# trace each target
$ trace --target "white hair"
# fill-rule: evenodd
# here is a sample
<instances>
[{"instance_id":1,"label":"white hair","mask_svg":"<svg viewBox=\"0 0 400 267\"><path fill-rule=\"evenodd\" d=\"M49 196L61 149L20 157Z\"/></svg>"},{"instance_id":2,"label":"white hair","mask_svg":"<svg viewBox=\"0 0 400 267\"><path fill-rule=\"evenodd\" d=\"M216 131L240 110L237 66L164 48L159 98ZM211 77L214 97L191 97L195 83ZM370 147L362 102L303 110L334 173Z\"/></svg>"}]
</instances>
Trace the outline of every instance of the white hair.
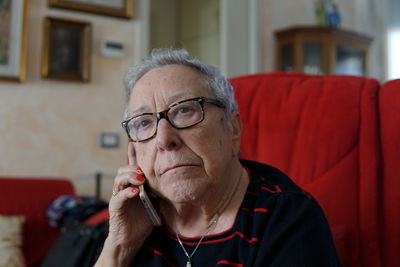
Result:
<instances>
[{"instance_id":1,"label":"white hair","mask_svg":"<svg viewBox=\"0 0 400 267\"><path fill-rule=\"evenodd\" d=\"M129 102L129 99L133 89L138 80L151 70L162 66L171 65L182 65L190 67L194 69L205 76L205 82L208 87L215 97L225 105L227 114L238 110L238 106L234 96L233 87L217 68L211 65L205 64L191 56L185 49L167 48L160 48L156 49L152 49L151 55L144 59L136 66L129 69L124 77L124 83L126 91L127 103ZM124 116L126 120L128 114L126 108Z\"/></svg>"}]
</instances>

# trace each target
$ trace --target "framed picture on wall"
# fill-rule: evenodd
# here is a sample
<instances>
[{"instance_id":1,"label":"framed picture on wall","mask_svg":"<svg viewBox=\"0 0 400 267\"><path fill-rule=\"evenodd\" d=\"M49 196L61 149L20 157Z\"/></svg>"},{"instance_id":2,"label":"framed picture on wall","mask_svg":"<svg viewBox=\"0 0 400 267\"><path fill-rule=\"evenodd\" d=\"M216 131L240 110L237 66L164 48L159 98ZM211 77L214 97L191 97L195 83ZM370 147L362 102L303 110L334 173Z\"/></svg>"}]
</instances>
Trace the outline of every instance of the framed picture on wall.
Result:
<instances>
[{"instance_id":1,"label":"framed picture on wall","mask_svg":"<svg viewBox=\"0 0 400 267\"><path fill-rule=\"evenodd\" d=\"M88 82L90 78L91 54L91 42L92 28L90 23L56 18L46 17L44 23L44 35L42 57L42 76L48 78L66 80L72 80Z\"/></svg>"},{"instance_id":2,"label":"framed picture on wall","mask_svg":"<svg viewBox=\"0 0 400 267\"><path fill-rule=\"evenodd\" d=\"M133 0L49 0L49 6L54 7L83 11L100 14L125 18L131 18L133 14Z\"/></svg>"},{"instance_id":3,"label":"framed picture on wall","mask_svg":"<svg viewBox=\"0 0 400 267\"><path fill-rule=\"evenodd\" d=\"M0 79L4 80L19 81L24 81L26 74L26 41L27 31L26 27L27 11L27 0L0 0Z\"/></svg>"}]
</instances>

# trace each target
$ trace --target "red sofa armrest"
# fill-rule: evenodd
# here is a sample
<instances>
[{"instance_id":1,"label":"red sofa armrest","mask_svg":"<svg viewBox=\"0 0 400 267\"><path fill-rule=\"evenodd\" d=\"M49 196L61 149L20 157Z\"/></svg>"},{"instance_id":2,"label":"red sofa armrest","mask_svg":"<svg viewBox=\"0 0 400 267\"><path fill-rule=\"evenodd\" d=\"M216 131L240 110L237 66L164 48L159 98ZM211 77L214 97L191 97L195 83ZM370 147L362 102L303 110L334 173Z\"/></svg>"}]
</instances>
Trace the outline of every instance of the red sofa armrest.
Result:
<instances>
[{"instance_id":1,"label":"red sofa armrest","mask_svg":"<svg viewBox=\"0 0 400 267\"><path fill-rule=\"evenodd\" d=\"M69 194L74 194L74 187L70 181L63 179L56 178L52 179L26 178L12 178L0 177L0 214L7 215L24 215L26 219L23 231L23 251L26 261L27 267L39 266L41 261L46 254L52 244L59 235L59 229L50 226L45 212L48 206L59 196Z\"/></svg>"}]
</instances>

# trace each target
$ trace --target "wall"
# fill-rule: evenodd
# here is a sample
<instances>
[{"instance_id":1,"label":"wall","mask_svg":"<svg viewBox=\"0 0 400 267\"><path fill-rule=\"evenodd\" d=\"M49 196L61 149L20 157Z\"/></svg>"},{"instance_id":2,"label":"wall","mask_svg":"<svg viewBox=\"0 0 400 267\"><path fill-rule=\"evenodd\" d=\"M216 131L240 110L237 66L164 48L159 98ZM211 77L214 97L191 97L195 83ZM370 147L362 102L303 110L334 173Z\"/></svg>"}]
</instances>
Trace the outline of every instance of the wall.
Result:
<instances>
[{"instance_id":1,"label":"wall","mask_svg":"<svg viewBox=\"0 0 400 267\"><path fill-rule=\"evenodd\" d=\"M386 35L385 42L385 46L386 50L384 54L387 60L386 78L390 80L393 79L400 79L400 68L399 64L400 60L400 15L399 17L400 9L400 1L396 0L381 0L384 2L381 9L383 5L383 16L382 20L384 21L386 27L385 30Z\"/></svg>"},{"instance_id":2,"label":"wall","mask_svg":"<svg viewBox=\"0 0 400 267\"><path fill-rule=\"evenodd\" d=\"M275 70L275 42L274 31L282 29L296 25L316 25L314 14L314 0L296 0L298 1L284 0L277 1L273 0L260 0L262 3L262 9L261 19L263 27L261 27L262 41L262 57L264 58L263 71L271 72ZM383 73L382 68L383 62L382 58L383 50L381 41L382 25L379 19L380 8L378 4L379 0L337 0L338 5L342 20L342 28L366 34L374 38L373 44L371 48L371 76L378 79L383 79Z\"/></svg>"},{"instance_id":3,"label":"wall","mask_svg":"<svg viewBox=\"0 0 400 267\"><path fill-rule=\"evenodd\" d=\"M163 47L178 46L178 19L179 21L178 12L178 0L152 0L150 7L150 44L151 48L158 48Z\"/></svg>"},{"instance_id":4,"label":"wall","mask_svg":"<svg viewBox=\"0 0 400 267\"><path fill-rule=\"evenodd\" d=\"M25 83L0 82L0 176L40 176L65 177L74 180L78 193L94 193L94 174L99 171L105 174L103 198L109 197L113 177L117 169L125 160L126 138L120 126L124 104L124 95L122 83L122 76L135 59L135 41L133 37L138 28L136 19L127 20L92 14L51 8L47 8L47 0L30 0L28 13L27 78ZM91 22L93 29L93 40L91 81L87 83L69 82L41 79L40 74L43 22L45 16L61 17ZM123 42L126 48L126 56L122 59L111 59L103 57L99 54L100 42L105 39L117 40ZM103 149L98 146L100 132L115 132L120 134L122 143L118 149Z\"/></svg>"},{"instance_id":5,"label":"wall","mask_svg":"<svg viewBox=\"0 0 400 267\"><path fill-rule=\"evenodd\" d=\"M220 40L219 21L219 0L207 0L203 1L193 0L152 0L150 13L151 25L150 42L151 48L164 47L182 47L188 50L195 57L206 63L218 66L220 65L219 54Z\"/></svg>"},{"instance_id":6,"label":"wall","mask_svg":"<svg viewBox=\"0 0 400 267\"><path fill-rule=\"evenodd\" d=\"M179 28L181 44L196 57L208 64L220 66L219 53L220 41L220 36L219 21L220 17L219 12L219 1L211 0L204 0L200 1L196 0L181 0L179 8L180 17Z\"/></svg>"}]
</instances>

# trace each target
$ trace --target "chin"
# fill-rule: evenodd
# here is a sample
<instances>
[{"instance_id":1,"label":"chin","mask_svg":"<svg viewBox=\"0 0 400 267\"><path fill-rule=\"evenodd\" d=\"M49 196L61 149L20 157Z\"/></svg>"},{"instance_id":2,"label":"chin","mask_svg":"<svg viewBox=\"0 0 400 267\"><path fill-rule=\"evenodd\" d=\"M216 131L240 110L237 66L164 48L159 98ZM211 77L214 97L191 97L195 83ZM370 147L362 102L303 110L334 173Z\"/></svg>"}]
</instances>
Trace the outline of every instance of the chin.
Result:
<instances>
[{"instance_id":1,"label":"chin","mask_svg":"<svg viewBox=\"0 0 400 267\"><path fill-rule=\"evenodd\" d=\"M163 195L170 201L175 203L179 203L192 202L198 200L200 196L204 195L204 191L207 187L204 182L187 180L178 180L165 186L163 191Z\"/></svg>"}]
</instances>

